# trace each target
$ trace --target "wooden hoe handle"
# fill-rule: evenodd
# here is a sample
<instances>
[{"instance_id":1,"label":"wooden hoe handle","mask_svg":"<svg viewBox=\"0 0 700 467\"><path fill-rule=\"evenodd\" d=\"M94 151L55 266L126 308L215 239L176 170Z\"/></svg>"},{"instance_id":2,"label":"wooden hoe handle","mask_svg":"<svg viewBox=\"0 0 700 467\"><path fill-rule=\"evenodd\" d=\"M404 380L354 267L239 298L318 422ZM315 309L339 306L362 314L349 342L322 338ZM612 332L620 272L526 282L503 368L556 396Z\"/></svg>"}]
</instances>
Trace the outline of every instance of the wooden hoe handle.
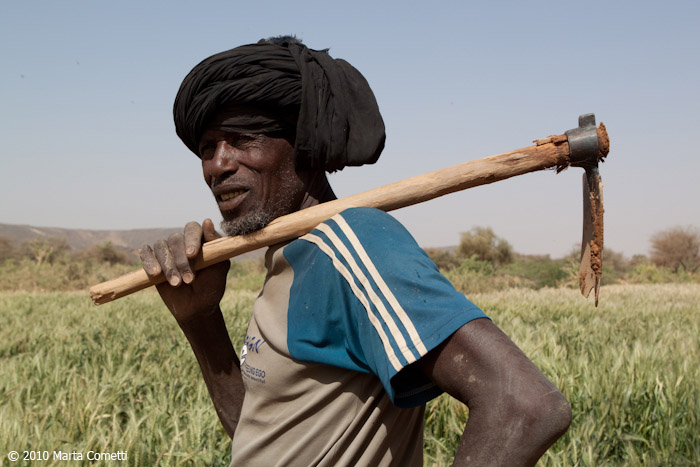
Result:
<instances>
[{"instance_id":1,"label":"wooden hoe handle","mask_svg":"<svg viewBox=\"0 0 700 467\"><path fill-rule=\"evenodd\" d=\"M225 237L203 244L201 257L193 266L198 270L253 250L297 238L311 231L319 224L346 209L354 207L372 207L385 211L389 211L416 204L450 193L490 183L531 172L552 168L560 171L570 166L570 150L566 135L559 135L537 140L533 146L468 162L406 179L358 194L318 205L277 218L261 230L250 234L232 237ZM98 284L90 288L90 295L95 304L104 304L166 280L163 274L152 282L141 269L115 279ZM605 143L605 156L607 152L607 134L602 123L597 130L601 143Z\"/></svg>"}]
</instances>

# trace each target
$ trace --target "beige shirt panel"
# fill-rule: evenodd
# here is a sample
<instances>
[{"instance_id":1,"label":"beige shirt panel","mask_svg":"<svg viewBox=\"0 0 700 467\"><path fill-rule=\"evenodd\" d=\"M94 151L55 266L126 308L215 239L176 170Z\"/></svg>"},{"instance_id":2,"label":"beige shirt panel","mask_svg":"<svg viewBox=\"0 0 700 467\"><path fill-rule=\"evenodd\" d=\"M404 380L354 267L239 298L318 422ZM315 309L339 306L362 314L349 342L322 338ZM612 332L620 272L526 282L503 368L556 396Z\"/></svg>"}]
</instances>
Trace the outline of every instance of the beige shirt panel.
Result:
<instances>
[{"instance_id":1,"label":"beige shirt panel","mask_svg":"<svg viewBox=\"0 0 700 467\"><path fill-rule=\"evenodd\" d=\"M422 442L424 406L411 409L399 409L392 404L377 376L332 366L298 361L291 357L287 345L287 311L294 272L283 256L283 247L270 248L266 256L268 274L262 293L255 302L246 337L246 346L241 356L241 370L246 391L241 417L232 444L232 466L413 466L422 465Z\"/></svg>"}]
</instances>

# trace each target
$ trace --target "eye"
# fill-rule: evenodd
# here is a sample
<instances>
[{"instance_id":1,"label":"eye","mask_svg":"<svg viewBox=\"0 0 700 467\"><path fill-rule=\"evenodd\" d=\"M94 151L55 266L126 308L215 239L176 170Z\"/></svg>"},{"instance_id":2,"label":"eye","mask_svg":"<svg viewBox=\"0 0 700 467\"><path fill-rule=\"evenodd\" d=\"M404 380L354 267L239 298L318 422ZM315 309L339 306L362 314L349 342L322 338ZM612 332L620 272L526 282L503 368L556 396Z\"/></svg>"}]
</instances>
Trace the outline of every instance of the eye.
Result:
<instances>
[{"instance_id":1,"label":"eye","mask_svg":"<svg viewBox=\"0 0 700 467\"><path fill-rule=\"evenodd\" d=\"M251 143L257 141L259 135L255 134L233 134L228 143L236 147L245 147Z\"/></svg>"},{"instance_id":2,"label":"eye","mask_svg":"<svg viewBox=\"0 0 700 467\"><path fill-rule=\"evenodd\" d=\"M212 143L205 143L199 147L199 153L202 159L211 159L213 156L214 151L216 146Z\"/></svg>"}]
</instances>

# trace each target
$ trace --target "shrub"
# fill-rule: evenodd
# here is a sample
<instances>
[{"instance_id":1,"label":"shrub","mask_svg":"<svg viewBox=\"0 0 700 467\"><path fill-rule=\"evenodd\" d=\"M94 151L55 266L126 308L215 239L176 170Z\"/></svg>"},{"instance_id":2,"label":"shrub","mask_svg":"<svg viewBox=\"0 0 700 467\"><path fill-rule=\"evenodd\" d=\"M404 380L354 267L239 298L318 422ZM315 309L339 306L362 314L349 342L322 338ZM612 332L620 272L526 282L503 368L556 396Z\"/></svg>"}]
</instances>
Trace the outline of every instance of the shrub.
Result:
<instances>
[{"instance_id":1,"label":"shrub","mask_svg":"<svg viewBox=\"0 0 700 467\"><path fill-rule=\"evenodd\" d=\"M566 267L567 263L566 259L553 260L548 256L519 256L514 262L506 266L504 270L507 274L525 279L531 282L533 287L537 289L544 287L556 287L566 283L569 273ZM578 271L576 275L578 278Z\"/></svg>"},{"instance_id":2,"label":"shrub","mask_svg":"<svg viewBox=\"0 0 700 467\"><path fill-rule=\"evenodd\" d=\"M654 234L651 239L651 258L652 262L659 266L671 268L675 273L682 267L685 271L692 272L697 271L700 266L700 232L696 229L689 227L685 228L681 227L675 227Z\"/></svg>"},{"instance_id":3,"label":"shrub","mask_svg":"<svg viewBox=\"0 0 700 467\"><path fill-rule=\"evenodd\" d=\"M20 245L19 250L21 256L29 258L33 260L37 266L47 263L52 263L58 259L64 259L71 249L66 239L61 237L36 237L25 241Z\"/></svg>"},{"instance_id":4,"label":"shrub","mask_svg":"<svg viewBox=\"0 0 700 467\"><path fill-rule=\"evenodd\" d=\"M470 258L474 256L481 261L487 261L497 265L511 263L514 255L511 245L505 240L496 236L492 229L488 227L475 227L470 231L462 234L458 252L459 256L466 258Z\"/></svg>"},{"instance_id":5,"label":"shrub","mask_svg":"<svg viewBox=\"0 0 700 467\"><path fill-rule=\"evenodd\" d=\"M433 262L436 264L440 271L445 272L453 269L460 265L460 260L452 251L445 249L431 248L427 248L425 251Z\"/></svg>"},{"instance_id":6,"label":"shrub","mask_svg":"<svg viewBox=\"0 0 700 467\"><path fill-rule=\"evenodd\" d=\"M627 274L626 277L627 282L633 283L646 284L677 283L693 282L694 278L693 275L681 269L677 272L673 272L670 268L661 267L649 262L636 264Z\"/></svg>"},{"instance_id":7,"label":"shrub","mask_svg":"<svg viewBox=\"0 0 700 467\"><path fill-rule=\"evenodd\" d=\"M17 254L16 250L13 246L12 241L9 237L4 236L0 236L0 263L16 258Z\"/></svg>"},{"instance_id":8,"label":"shrub","mask_svg":"<svg viewBox=\"0 0 700 467\"><path fill-rule=\"evenodd\" d=\"M478 293L503 290L512 287L529 287L532 285L518 277L499 274L497 269L491 262L480 260L473 256L463 260L460 266L449 271L445 272L445 276L455 287L459 291L468 295Z\"/></svg>"},{"instance_id":9,"label":"shrub","mask_svg":"<svg viewBox=\"0 0 700 467\"><path fill-rule=\"evenodd\" d=\"M475 256L471 256L471 257L464 259L461 263L456 272L461 273L467 272L471 272L480 275L487 276L491 276L495 274L496 269L493 263L489 262L490 261L481 260Z\"/></svg>"},{"instance_id":10,"label":"shrub","mask_svg":"<svg viewBox=\"0 0 700 467\"><path fill-rule=\"evenodd\" d=\"M88 248L80 252L76 256L76 258L83 261L87 261L99 263L107 263L111 265L120 264L134 264L136 260L136 256L122 249L115 247L109 240L108 242Z\"/></svg>"}]
</instances>

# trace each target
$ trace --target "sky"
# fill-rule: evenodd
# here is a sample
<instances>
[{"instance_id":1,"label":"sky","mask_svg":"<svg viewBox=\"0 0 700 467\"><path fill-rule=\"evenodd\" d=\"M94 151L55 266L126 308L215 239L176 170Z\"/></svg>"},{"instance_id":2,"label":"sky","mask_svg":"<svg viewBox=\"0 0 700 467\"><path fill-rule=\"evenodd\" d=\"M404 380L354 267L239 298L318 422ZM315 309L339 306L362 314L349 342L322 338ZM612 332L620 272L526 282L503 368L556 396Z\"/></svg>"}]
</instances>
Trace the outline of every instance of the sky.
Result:
<instances>
[{"instance_id":1,"label":"sky","mask_svg":"<svg viewBox=\"0 0 700 467\"><path fill-rule=\"evenodd\" d=\"M652 234L676 226L700 226L700 150L700 3L688 1L583 2L423 1L196 2L170 1L29 1L0 3L0 223L87 229L124 229L172 227L208 217L220 221L217 207L202 178L199 160L176 137L172 120L172 102L183 78L193 66L209 55L270 36L293 33L313 49L329 48L331 56L347 60L364 74L375 94L387 128L387 146L376 165L346 169L329 177L338 196L346 196L429 171L532 145L532 141L576 127L579 114L592 113L608 127L612 149L601 169L604 186L606 246L625 255L648 254ZM425 248L458 244L461 232L488 225L522 254L567 255L581 240L582 208L581 169L569 169L557 175L552 170L528 174L392 212Z\"/></svg>"}]
</instances>

